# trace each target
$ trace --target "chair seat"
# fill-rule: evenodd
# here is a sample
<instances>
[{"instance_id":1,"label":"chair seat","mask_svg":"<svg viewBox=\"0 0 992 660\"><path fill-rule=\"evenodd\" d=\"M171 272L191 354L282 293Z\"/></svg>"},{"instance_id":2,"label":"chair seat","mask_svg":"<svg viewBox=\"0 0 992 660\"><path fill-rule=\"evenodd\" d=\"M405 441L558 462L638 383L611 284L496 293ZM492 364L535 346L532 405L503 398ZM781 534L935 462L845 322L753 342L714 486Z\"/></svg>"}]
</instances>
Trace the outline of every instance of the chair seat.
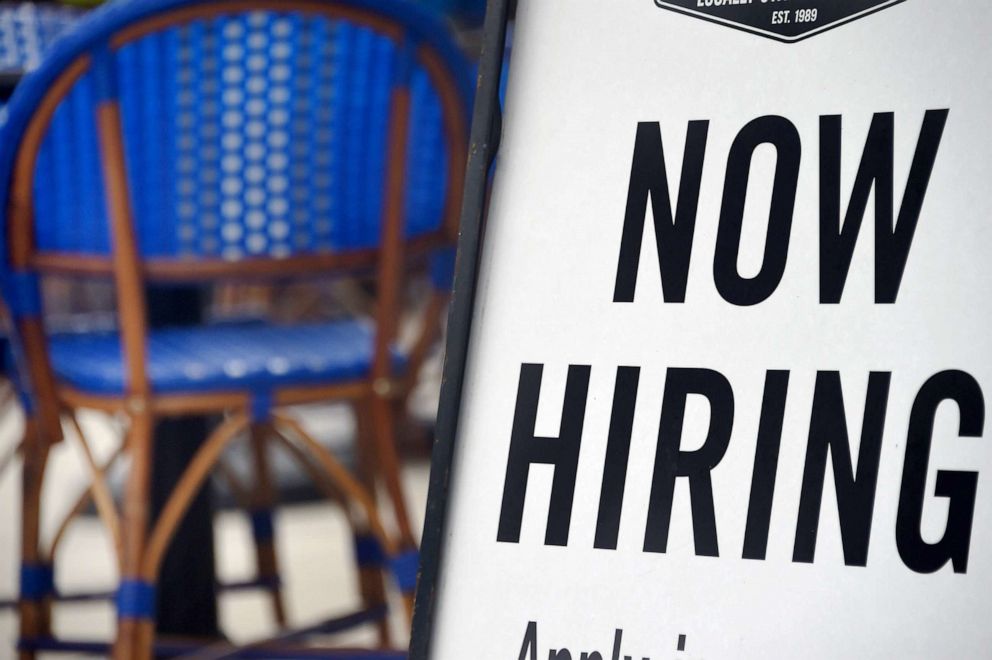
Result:
<instances>
[{"instance_id":1,"label":"chair seat","mask_svg":"<svg viewBox=\"0 0 992 660\"><path fill-rule=\"evenodd\" d=\"M315 324L283 326L264 323L228 324L163 329L151 331L148 337L148 374L155 393L221 391L240 391L267 392L281 387L342 382L367 377L370 373L373 354L374 331L371 325L358 320L344 320ZM125 391L126 382L119 333L58 334L49 339L53 371L62 382L89 393L119 395ZM403 369L404 358L394 350L393 369Z\"/></svg>"}]
</instances>

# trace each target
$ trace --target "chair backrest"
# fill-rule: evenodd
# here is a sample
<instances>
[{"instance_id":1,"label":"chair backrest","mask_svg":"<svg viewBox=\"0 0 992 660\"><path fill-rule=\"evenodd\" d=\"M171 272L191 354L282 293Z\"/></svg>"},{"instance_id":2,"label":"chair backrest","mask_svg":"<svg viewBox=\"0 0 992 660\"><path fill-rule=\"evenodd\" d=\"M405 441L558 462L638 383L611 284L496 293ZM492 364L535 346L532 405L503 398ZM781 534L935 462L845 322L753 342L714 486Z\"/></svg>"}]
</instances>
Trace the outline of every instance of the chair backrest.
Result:
<instances>
[{"instance_id":1,"label":"chair backrest","mask_svg":"<svg viewBox=\"0 0 992 660\"><path fill-rule=\"evenodd\" d=\"M123 0L106 6L80 22L14 94L0 145L0 207L4 209L7 256L16 270L112 273L113 265L111 208L116 193L126 205L143 274L150 279L203 279L218 276L303 273L326 268L372 266L382 233L392 119L406 123L402 212L407 238L430 246L451 238L455 224L467 120L468 66L441 26L415 7L395 0ZM112 150L105 140L119 139L127 186L116 190ZM403 88L409 103L398 111L393 91ZM117 113L97 115L112 105Z\"/></svg>"},{"instance_id":2,"label":"chair backrest","mask_svg":"<svg viewBox=\"0 0 992 660\"><path fill-rule=\"evenodd\" d=\"M78 19L79 11L73 8L55 5L39 5L29 2L0 2L0 70L15 70L28 71L36 68L41 64L43 54L50 43L70 25Z\"/></svg>"},{"instance_id":3,"label":"chair backrest","mask_svg":"<svg viewBox=\"0 0 992 660\"><path fill-rule=\"evenodd\" d=\"M0 127L6 122L6 103L19 77L26 71L32 70L40 64L44 51L57 36L78 19L79 12L72 8L55 5L38 5L29 2L11 3L0 0Z\"/></svg>"},{"instance_id":4,"label":"chair backrest","mask_svg":"<svg viewBox=\"0 0 992 660\"><path fill-rule=\"evenodd\" d=\"M41 420L51 438L59 434L55 388L42 327L39 276L52 273L112 275L115 281L130 396L148 399L144 283L157 280L198 281L229 277L278 277L344 269L376 269L380 283L373 374L388 375L403 258L451 243L455 235L466 147L470 77L468 64L433 16L402 0L116 0L87 16L53 45L40 66L17 86L0 133L0 277L6 304L15 318Z\"/></svg>"}]
</instances>

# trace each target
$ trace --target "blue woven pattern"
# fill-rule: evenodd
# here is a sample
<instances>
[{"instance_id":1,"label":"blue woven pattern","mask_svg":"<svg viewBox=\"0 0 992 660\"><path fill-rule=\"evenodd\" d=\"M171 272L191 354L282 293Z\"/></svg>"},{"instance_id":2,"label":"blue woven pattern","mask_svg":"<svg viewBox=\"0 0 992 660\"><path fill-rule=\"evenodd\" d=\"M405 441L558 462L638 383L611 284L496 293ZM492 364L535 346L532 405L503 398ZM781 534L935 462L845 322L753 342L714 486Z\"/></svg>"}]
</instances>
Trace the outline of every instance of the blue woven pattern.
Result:
<instances>
[{"instance_id":1,"label":"blue woven pattern","mask_svg":"<svg viewBox=\"0 0 992 660\"><path fill-rule=\"evenodd\" d=\"M31 71L39 66L44 52L55 38L78 18L78 11L69 8L47 5L37 5L33 3L12 3L0 2L0 70L21 71ZM6 121L6 104L0 101L0 127Z\"/></svg>"},{"instance_id":2,"label":"blue woven pattern","mask_svg":"<svg viewBox=\"0 0 992 660\"><path fill-rule=\"evenodd\" d=\"M111 57L119 87L128 171L141 251L147 257L215 258L282 257L315 252L334 252L372 247L378 243L386 163L389 102L396 72L404 68L409 52L373 30L341 21L294 13L252 12L190 23L133 41ZM93 115L96 76L92 71L79 81L58 109L44 143L36 171L36 241L40 250L107 254L110 246ZM415 64L411 74L410 144L408 149L407 234L414 237L439 228L442 217L448 167L439 98L425 71Z\"/></svg>"},{"instance_id":3,"label":"blue woven pattern","mask_svg":"<svg viewBox=\"0 0 992 660\"><path fill-rule=\"evenodd\" d=\"M153 389L159 393L246 390L269 392L281 386L327 383L368 376L370 372L374 337L373 329L361 322L348 320L327 323L295 326L275 326L260 324L226 325L165 329L151 332L148 338L149 357L147 366ZM122 394L126 383L118 334L56 335L50 339L50 352L54 371L58 378L82 390L100 394ZM403 359L397 353L393 362L396 369L402 369Z\"/></svg>"},{"instance_id":4,"label":"blue woven pattern","mask_svg":"<svg viewBox=\"0 0 992 660\"><path fill-rule=\"evenodd\" d=\"M43 53L54 39L59 34L78 17L78 12L69 8L25 2L19 3L0 2L0 69L15 70L33 70L40 64Z\"/></svg>"}]
</instances>

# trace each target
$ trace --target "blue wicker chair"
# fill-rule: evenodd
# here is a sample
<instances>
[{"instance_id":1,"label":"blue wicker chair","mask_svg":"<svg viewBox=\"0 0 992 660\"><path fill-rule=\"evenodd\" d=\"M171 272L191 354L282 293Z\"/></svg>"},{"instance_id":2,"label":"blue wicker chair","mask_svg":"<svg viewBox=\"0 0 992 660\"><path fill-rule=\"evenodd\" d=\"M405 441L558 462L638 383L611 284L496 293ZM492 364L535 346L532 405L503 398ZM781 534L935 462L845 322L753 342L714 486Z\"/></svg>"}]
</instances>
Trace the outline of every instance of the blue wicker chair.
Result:
<instances>
[{"instance_id":1,"label":"blue wicker chair","mask_svg":"<svg viewBox=\"0 0 992 660\"><path fill-rule=\"evenodd\" d=\"M51 42L78 19L79 13L76 9L55 5L39 5L29 2L0 2L0 70L12 70L27 71L35 69L41 64L43 53Z\"/></svg>"},{"instance_id":2,"label":"blue wicker chair","mask_svg":"<svg viewBox=\"0 0 992 660\"><path fill-rule=\"evenodd\" d=\"M100 465L91 464L97 508L113 533L120 556L116 658L149 658L152 654L155 582L160 560L178 521L226 446L249 429L253 444L278 443L304 464L327 492L342 495L356 527L366 609L356 622L383 617L382 573L392 574L410 607L418 561L399 481L393 434L395 400L402 396L412 360L394 347L404 267L450 245L454 237L466 144L469 67L439 24L413 6L388 0L121 0L91 13L54 45L42 64L17 87L0 134L0 283L14 323L29 408L25 443L21 642L23 652L59 646L50 636L51 558L37 534L41 487L49 449L78 408L93 408L126 416L130 467L121 515L109 498ZM206 283L356 274L375 278L375 317L290 326L267 324L148 329L144 287L154 283ZM176 415L220 413L226 419L204 444L153 527L147 517L151 428L156 419ZM44 329L41 280L50 275L111 278L117 287L118 332L50 336ZM330 399L348 399L362 412L364 479L352 475L280 407ZM384 531L372 492L376 477L385 484L395 516L395 536ZM256 535L271 536L271 520L263 506L256 513Z\"/></svg>"},{"instance_id":3,"label":"blue wicker chair","mask_svg":"<svg viewBox=\"0 0 992 660\"><path fill-rule=\"evenodd\" d=\"M38 5L27 2L0 2L0 124L3 123L6 114L4 110L7 94L4 85L14 80L13 76L32 70L40 64L44 52L52 41L78 18L79 14L77 10L56 5Z\"/></svg>"},{"instance_id":4,"label":"blue wicker chair","mask_svg":"<svg viewBox=\"0 0 992 660\"><path fill-rule=\"evenodd\" d=\"M6 114L5 105L13 85L23 72L32 70L40 64L43 53L54 39L78 18L78 11L60 6L37 6L32 3L20 3L0 2L0 126L5 122ZM10 374L6 328L7 320L4 316L0 336L0 371L5 377ZM4 475L16 452L6 452L0 460L0 476ZM13 400L12 391L4 388L0 397L0 411L5 412L8 401Z\"/></svg>"}]
</instances>

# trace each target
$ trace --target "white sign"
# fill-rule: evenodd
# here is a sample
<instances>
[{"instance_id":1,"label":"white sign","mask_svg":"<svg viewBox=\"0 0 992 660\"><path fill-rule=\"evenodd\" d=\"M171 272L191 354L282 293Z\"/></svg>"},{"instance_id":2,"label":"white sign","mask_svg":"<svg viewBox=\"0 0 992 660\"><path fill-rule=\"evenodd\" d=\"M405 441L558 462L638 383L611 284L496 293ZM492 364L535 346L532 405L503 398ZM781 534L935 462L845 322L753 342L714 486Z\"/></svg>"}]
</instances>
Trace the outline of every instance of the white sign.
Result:
<instances>
[{"instance_id":1,"label":"white sign","mask_svg":"<svg viewBox=\"0 0 992 660\"><path fill-rule=\"evenodd\" d=\"M976 658L992 654L992 445L985 407L992 389L992 103L992 4L957 0L862 1L825 0L523 1L518 10L503 135L482 258L455 458L433 646L436 660L631 660L671 658Z\"/></svg>"}]
</instances>

